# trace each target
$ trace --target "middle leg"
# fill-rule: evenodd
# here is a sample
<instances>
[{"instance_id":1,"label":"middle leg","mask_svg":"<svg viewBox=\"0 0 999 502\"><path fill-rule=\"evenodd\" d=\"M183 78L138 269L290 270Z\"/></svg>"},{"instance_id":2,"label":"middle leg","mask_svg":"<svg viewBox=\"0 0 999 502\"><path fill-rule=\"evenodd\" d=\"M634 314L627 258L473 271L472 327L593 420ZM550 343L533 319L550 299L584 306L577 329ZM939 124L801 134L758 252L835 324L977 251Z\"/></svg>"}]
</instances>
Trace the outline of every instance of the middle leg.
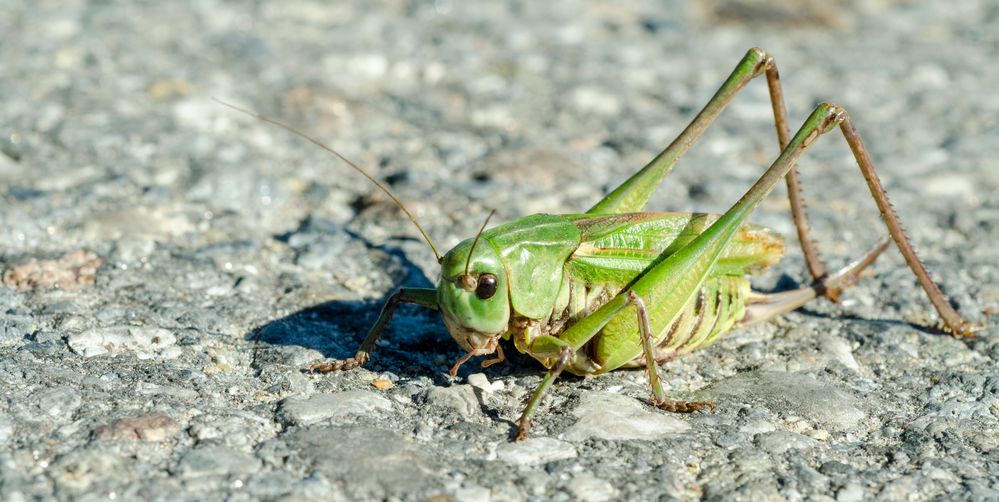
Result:
<instances>
[{"instance_id":1,"label":"middle leg","mask_svg":"<svg viewBox=\"0 0 999 502\"><path fill-rule=\"evenodd\" d=\"M628 291L629 302L635 304L638 318L638 323L642 344L642 349L646 364L646 369L651 389L651 401L653 405L666 411L673 412L688 413L707 408L712 410L717 406L711 401L681 401L668 399L662 386L659 372L659 368L654 356L652 329L645 303L634 291Z\"/></svg>"}]
</instances>

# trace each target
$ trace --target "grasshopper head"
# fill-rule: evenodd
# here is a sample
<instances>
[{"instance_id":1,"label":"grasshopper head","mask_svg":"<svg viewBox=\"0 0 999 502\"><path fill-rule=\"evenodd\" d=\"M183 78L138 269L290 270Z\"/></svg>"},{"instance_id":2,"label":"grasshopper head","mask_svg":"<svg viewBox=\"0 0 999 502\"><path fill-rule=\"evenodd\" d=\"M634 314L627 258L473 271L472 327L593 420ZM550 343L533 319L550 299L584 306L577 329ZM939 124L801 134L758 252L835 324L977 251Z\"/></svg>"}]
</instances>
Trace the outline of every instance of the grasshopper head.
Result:
<instances>
[{"instance_id":1,"label":"grasshopper head","mask_svg":"<svg viewBox=\"0 0 999 502\"><path fill-rule=\"evenodd\" d=\"M461 243L443 257L440 282L437 289L438 305L451 336L472 356L490 354L497 350L499 338L507 329L511 311L506 274L500 258L491 244L485 241L473 246L474 241L470 239ZM457 365L451 371L456 372Z\"/></svg>"}]
</instances>

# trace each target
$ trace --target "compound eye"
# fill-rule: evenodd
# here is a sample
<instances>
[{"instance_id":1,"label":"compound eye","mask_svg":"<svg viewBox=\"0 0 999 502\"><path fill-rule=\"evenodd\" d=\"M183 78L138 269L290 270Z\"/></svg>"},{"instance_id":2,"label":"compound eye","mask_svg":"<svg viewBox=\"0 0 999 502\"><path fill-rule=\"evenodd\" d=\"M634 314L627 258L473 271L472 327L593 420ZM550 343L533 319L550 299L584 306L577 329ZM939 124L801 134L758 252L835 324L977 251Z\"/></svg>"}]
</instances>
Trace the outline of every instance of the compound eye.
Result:
<instances>
[{"instance_id":1,"label":"compound eye","mask_svg":"<svg viewBox=\"0 0 999 502\"><path fill-rule=\"evenodd\" d=\"M495 275L491 274L483 274L479 276L475 293L478 298L484 300L488 299L495 295L497 288L497 279Z\"/></svg>"}]
</instances>

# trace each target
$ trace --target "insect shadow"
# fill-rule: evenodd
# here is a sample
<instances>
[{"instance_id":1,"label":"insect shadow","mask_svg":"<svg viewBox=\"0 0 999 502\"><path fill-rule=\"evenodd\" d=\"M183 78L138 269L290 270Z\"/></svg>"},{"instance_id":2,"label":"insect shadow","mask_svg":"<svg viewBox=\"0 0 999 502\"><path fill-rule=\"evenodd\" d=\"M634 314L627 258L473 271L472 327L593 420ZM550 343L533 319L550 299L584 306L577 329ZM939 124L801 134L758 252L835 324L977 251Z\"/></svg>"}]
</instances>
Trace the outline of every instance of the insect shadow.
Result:
<instances>
[{"instance_id":1,"label":"insect shadow","mask_svg":"<svg viewBox=\"0 0 999 502\"><path fill-rule=\"evenodd\" d=\"M322 360L349 358L353 355L390 295L392 290L380 297L361 300L336 300L320 303L297 311L254 328L245 338L253 343L253 367L258 371L272 365L299 366L301 371L307 371L311 361L304 360L298 347L320 352ZM437 312L404 304L396 313L366 368L375 372L391 372L403 380L430 376L435 385L446 385L455 381L447 374L450 367L464 352L453 342ZM416 264L411 261L400 247L390 244L374 244L355 232L344 230L351 238L361 242L369 249L381 251L396 261L401 270L394 288L403 287L431 288L435 285ZM483 369L472 363L462 370L462 374L482 372L492 378L503 375L538 374L536 363L527 356L511 349L506 363ZM287 240L288 235L278 235L276 239Z\"/></svg>"},{"instance_id":2,"label":"insect shadow","mask_svg":"<svg viewBox=\"0 0 999 502\"><path fill-rule=\"evenodd\" d=\"M869 318L852 313L847 309L838 309L834 312L822 311L806 305L796 309L794 312L813 318L830 320L849 321L873 325L890 326L904 326L929 335L951 336L938 327L924 325L919 323L891 318ZM797 280L787 273L782 273L772 288L758 288L759 293L774 294L793 290L806 285ZM960 305L950 299L952 307L960 309ZM967 345L972 339L962 339Z\"/></svg>"}]
</instances>

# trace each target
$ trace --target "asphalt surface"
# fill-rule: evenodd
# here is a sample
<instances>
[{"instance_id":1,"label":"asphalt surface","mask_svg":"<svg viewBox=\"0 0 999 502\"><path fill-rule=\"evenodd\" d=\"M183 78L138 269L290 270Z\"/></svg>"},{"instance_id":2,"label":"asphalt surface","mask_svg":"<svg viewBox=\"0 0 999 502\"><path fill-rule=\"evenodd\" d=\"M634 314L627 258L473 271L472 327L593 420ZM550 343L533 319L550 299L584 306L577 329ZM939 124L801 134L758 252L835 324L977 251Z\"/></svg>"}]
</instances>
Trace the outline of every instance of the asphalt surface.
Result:
<instances>
[{"instance_id":1,"label":"asphalt surface","mask_svg":"<svg viewBox=\"0 0 999 502\"><path fill-rule=\"evenodd\" d=\"M999 308L999 64L999 12L991 2L800 2L796 9L754 0L655 3L394 1L376 2L37 2L6 0L0 14L0 220L0 500L390 499L395 500L999 500L999 334L990 313ZM750 46L762 47L777 57L793 126L822 100L849 110L922 257L962 314L987 326L975 338L958 340L933 328L937 316L894 249L838 305L822 300L770 323L735 332L708 349L665 365L666 388L676 398L715 400L717 410L670 416L647 405L644 373L628 370L594 378L563 377L543 404L528 442L511 443L514 423L542 368L524 355L485 370L470 362L454 380L446 372L460 353L435 312L401 308L368 366L351 372L317 376L302 371L313 363L352 355L388 293L398 286L429 286L438 278L435 257L406 218L368 182L314 145L218 105L213 97L265 112L319 136L393 188L443 249L472 235L493 207L497 223L535 212L580 212L653 156L682 129ZM753 82L654 195L651 209L725 211L777 155L765 84ZM800 165L818 246L833 268L848 262L886 234L843 140L829 134ZM792 244L785 261L753 283L763 291L787 289L807 280L801 254ZM778 187L751 218L794 238L783 189Z\"/></svg>"}]
</instances>

